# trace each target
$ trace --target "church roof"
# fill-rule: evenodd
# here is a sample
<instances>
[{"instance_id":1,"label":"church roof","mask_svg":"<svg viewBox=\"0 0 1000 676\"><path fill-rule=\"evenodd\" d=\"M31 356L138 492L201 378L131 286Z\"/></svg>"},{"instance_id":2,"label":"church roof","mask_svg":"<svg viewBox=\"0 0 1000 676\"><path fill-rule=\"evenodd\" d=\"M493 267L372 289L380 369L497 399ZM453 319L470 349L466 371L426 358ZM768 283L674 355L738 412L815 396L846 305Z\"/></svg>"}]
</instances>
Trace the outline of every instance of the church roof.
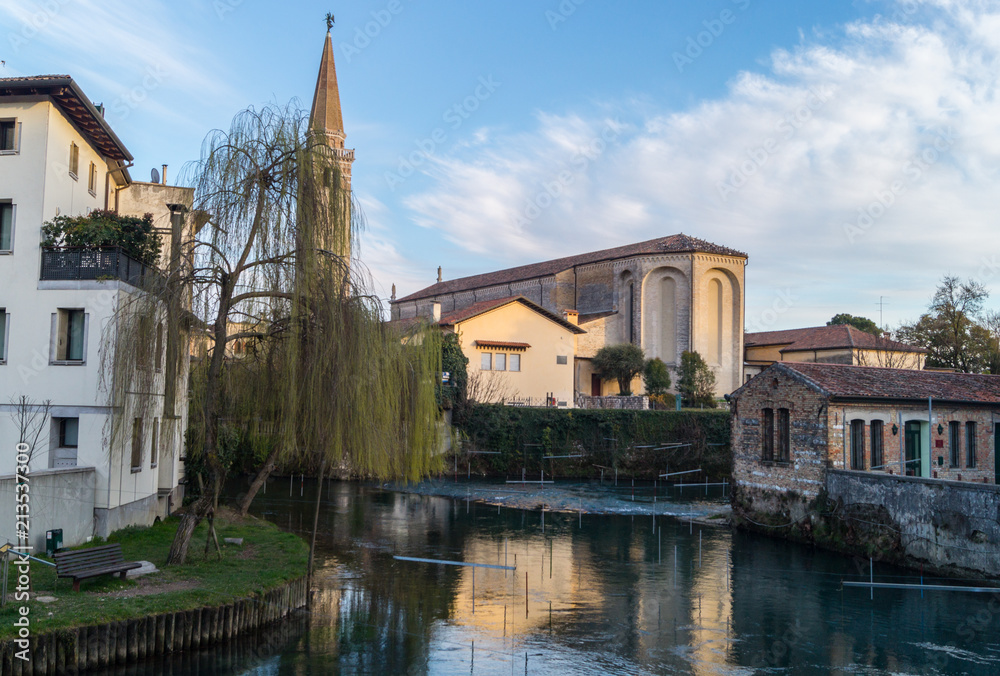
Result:
<instances>
[{"instance_id":1,"label":"church roof","mask_svg":"<svg viewBox=\"0 0 1000 676\"><path fill-rule=\"evenodd\" d=\"M344 129L340 99L335 67L331 33L327 32L314 97L310 114L310 128L329 133L338 133L343 135Z\"/></svg>"},{"instance_id":2,"label":"church roof","mask_svg":"<svg viewBox=\"0 0 1000 676\"><path fill-rule=\"evenodd\" d=\"M881 338L848 325L832 325L795 329L744 334L744 347L776 346L784 345L780 352L790 352L810 350L841 349L851 348L923 353L925 349L886 338Z\"/></svg>"},{"instance_id":3,"label":"church roof","mask_svg":"<svg viewBox=\"0 0 1000 676\"><path fill-rule=\"evenodd\" d=\"M503 284L513 283L552 275L582 265L642 255L651 255L667 253L708 253L743 258L748 258L744 253L683 234L669 236L614 248L591 252L503 270L440 282L395 301L403 302Z\"/></svg>"}]
</instances>

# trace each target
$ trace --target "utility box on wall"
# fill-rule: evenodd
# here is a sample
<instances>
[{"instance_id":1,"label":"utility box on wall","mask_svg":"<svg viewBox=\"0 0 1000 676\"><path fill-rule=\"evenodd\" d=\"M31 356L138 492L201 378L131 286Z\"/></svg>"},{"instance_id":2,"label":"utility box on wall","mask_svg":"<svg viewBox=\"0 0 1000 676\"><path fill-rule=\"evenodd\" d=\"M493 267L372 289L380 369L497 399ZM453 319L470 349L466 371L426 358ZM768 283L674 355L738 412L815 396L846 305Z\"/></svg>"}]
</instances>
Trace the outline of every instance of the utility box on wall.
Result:
<instances>
[{"instance_id":1,"label":"utility box on wall","mask_svg":"<svg viewBox=\"0 0 1000 676\"><path fill-rule=\"evenodd\" d=\"M63 529L54 529L46 531L46 553L49 557L53 556L55 552L62 548L63 544Z\"/></svg>"}]
</instances>

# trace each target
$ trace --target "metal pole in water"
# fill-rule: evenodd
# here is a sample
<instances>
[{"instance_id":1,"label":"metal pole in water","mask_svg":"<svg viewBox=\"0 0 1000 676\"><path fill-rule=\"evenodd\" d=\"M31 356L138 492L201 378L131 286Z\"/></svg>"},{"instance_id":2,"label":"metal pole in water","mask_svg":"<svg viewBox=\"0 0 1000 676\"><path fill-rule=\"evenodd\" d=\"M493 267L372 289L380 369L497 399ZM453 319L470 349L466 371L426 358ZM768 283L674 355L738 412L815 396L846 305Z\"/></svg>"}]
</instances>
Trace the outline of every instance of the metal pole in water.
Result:
<instances>
[{"instance_id":1,"label":"metal pole in water","mask_svg":"<svg viewBox=\"0 0 1000 676\"><path fill-rule=\"evenodd\" d=\"M658 529L657 534L658 532L658 555L659 559L657 563L662 564L662 529Z\"/></svg>"},{"instance_id":2,"label":"metal pole in water","mask_svg":"<svg viewBox=\"0 0 1000 676\"><path fill-rule=\"evenodd\" d=\"M293 494L294 479L293 475L290 475L290 492L289 494L291 498Z\"/></svg>"},{"instance_id":3,"label":"metal pole in water","mask_svg":"<svg viewBox=\"0 0 1000 676\"><path fill-rule=\"evenodd\" d=\"M528 573L529 572L525 571L525 617L528 618ZM527 654L526 656L526 664L527 662Z\"/></svg>"},{"instance_id":4,"label":"metal pole in water","mask_svg":"<svg viewBox=\"0 0 1000 676\"><path fill-rule=\"evenodd\" d=\"M677 577L677 551L678 547L675 543L673 561L674 565L673 578L673 585L676 589Z\"/></svg>"},{"instance_id":5,"label":"metal pole in water","mask_svg":"<svg viewBox=\"0 0 1000 676\"><path fill-rule=\"evenodd\" d=\"M304 472L301 476L300 491L300 496L301 498L304 494Z\"/></svg>"},{"instance_id":6,"label":"metal pole in water","mask_svg":"<svg viewBox=\"0 0 1000 676\"><path fill-rule=\"evenodd\" d=\"M872 585L870 592L871 592L870 597L873 601L874 588L873 577L873 559L874 558L870 557L870 581ZM922 579L921 582L922 584Z\"/></svg>"},{"instance_id":7,"label":"metal pole in water","mask_svg":"<svg viewBox=\"0 0 1000 676\"><path fill-rule=\"evenodd\" d=\"M699 534L699 569L702 565L702 532L700 529Z\"/></svg>"},{"instance_id":8,"label":"metal pole in water","mask_svg":"<svg viewBox=\"0 0 1000 676\"><path fill-rule=\"evenodd\" d=\"M617 488L618 482L618 470L616 467L615 472L615 485Z\"/></svg>"}]
</instances>

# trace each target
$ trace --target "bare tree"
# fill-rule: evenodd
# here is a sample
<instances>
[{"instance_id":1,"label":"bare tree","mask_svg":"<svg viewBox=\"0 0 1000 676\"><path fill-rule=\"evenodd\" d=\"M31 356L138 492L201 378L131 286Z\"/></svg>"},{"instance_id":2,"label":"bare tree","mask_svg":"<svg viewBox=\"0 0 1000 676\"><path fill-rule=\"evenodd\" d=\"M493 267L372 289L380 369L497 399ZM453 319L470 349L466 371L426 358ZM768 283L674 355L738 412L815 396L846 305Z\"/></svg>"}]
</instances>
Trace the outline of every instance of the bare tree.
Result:
<instances>
[{"instance_id":1,"label":"bare tree","mask_svg":"<svg viewBox=\"0 0 1000 676\"><path fill-rule=\"evenodd\" d=\"M12 409L10 416L18 432L16 468L30 466L42 438L48 426L52 406L50 399L39 403L24 395L11 398ZM27 488L22 488L27 482L27 477L20 471L15 471L16 481L15 496L27 492ZM18 544L23 547L27 545L27 529L22 527L22 520L16 516Z\"/></svg>"},{"instance_id":2,"label":"bare tree","mask_svg":"<svg viewBox=\"0 0 1000 676\"><path fill-rule=\"evenodd\" d=\"M518 391L511 385L503 372L491 371L474 371L469 373L467 383L467 393L466 398L470 401L483 404L500 403L518 396Z\"/></svg>"}]
</instances>

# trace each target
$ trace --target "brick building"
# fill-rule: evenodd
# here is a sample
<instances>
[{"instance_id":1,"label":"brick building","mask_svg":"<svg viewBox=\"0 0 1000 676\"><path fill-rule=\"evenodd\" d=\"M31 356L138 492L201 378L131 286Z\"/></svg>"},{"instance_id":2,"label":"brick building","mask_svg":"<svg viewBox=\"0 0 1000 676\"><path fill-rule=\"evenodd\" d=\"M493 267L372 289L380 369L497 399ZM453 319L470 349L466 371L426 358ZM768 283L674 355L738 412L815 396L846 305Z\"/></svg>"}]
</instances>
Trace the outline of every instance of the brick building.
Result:
<instances>
[{"instance_id":1,"label":"brick building","mask_svg":"<svg viewBox=\"0 0 1000 676\"><path fill-rule=\"evenodd\" d=\"M602 346L630 342L642 347L647 357L659 357L673 369L679 366L682 351L697 350L715 372L718 395L730 392L742 383L744 306L744 272L748 257L744 253L682 234L454 280L443 280L405 297L392 300L392 318L397 321L419 317L432 318L435 312L445 315L482 302L521 297L562 318L578 314L578 326L587 333L579 337L574 358L574 391L597 396L617 393L617 384L596 378L589 361ZM641 391L641 382L637 382L633 391Z\"/></svg>"},{"instance_id":2,"label":"brick building","mask_svg":"<svg viewBox=\"0 0 1000 676\"><path fill-rule=\"evenodd\" d=\"M1000 376L893 369L833 364L777 362L732 394L733 481L744 499L794 492L806 499L816 497L826 484L828 470L843 470L992 484L1000 483L1000 466L995 448L1000 434Z\"/></svg>"}]
</instances>

